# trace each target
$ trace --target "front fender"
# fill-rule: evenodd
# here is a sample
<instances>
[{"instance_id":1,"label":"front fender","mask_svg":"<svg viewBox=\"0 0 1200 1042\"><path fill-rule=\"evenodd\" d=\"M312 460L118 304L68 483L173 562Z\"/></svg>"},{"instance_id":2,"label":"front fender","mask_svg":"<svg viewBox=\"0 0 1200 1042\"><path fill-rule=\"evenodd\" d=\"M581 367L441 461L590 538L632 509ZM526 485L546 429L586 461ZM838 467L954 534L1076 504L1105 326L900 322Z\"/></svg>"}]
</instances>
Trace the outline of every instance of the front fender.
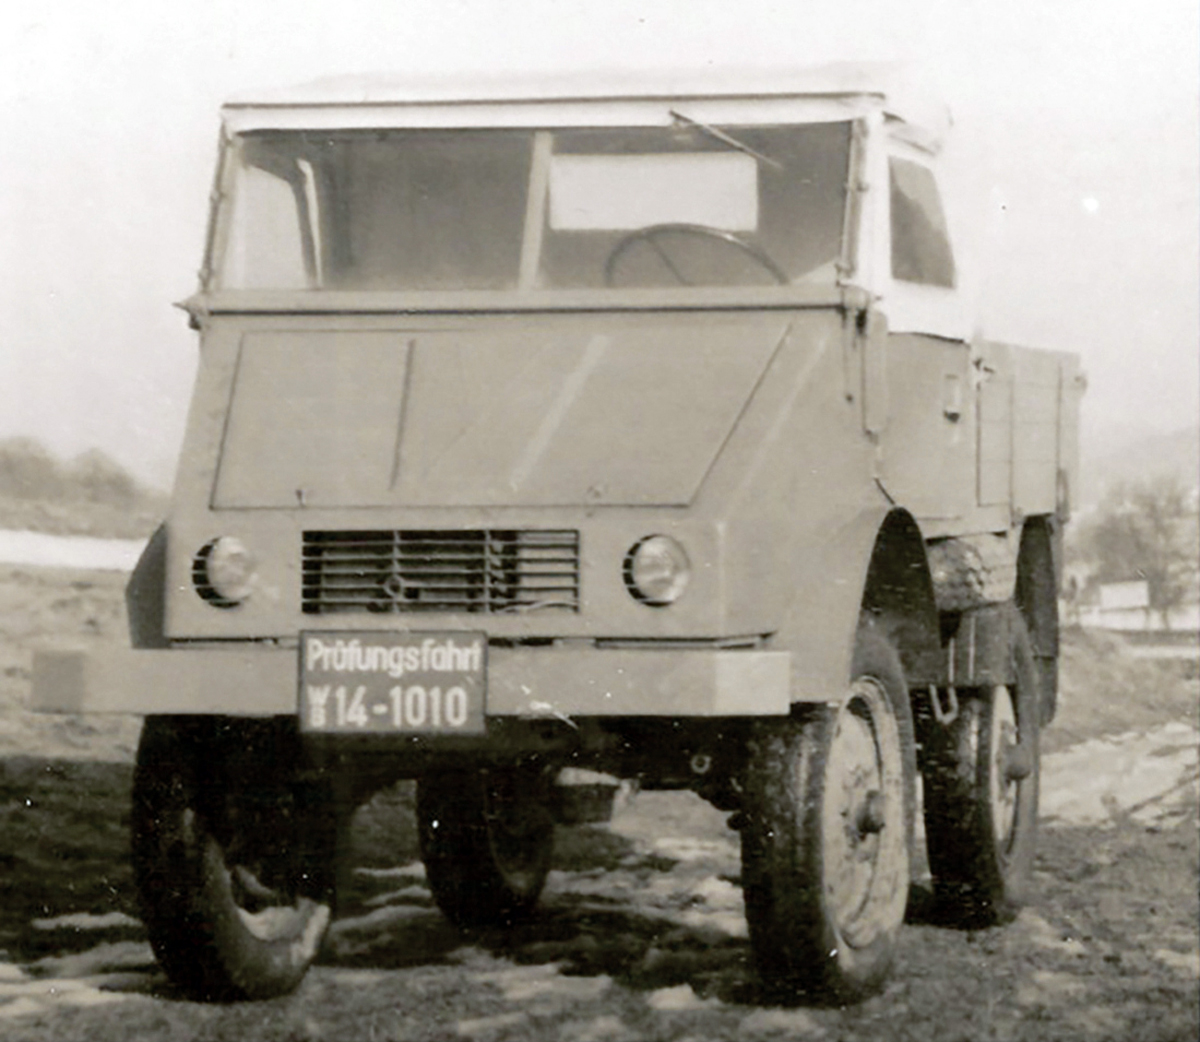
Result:
<instances>
[{"instance_id":1,"label":"front fender","mask_svg":"<svg viewBox=\"0 0 1200 1042\"><path fill-rule=\"evenodd\" d=\"M164 630L167 542L167 527L165 523L158 527L144 548L125 590L125 597L131 646L135 648L162 648L168 645Z\"/></svg>"},{"instance_id":2,"label":"front fender","mask_svg":"<svg viewBox=\"0 0 1200 1042\"><path fill-rule=\"evenodd\" d=\"M772 645L792 652L791 695L793 702L829 701L840 698L850 677L856 635L863 610L879 614L886 633L895 641L907 672L921 674L938 646L937 616L924 548L916 523L906 511L879 504L868 508L801 546L796 577L797 594Z\"/></svg>"}]
</instances>

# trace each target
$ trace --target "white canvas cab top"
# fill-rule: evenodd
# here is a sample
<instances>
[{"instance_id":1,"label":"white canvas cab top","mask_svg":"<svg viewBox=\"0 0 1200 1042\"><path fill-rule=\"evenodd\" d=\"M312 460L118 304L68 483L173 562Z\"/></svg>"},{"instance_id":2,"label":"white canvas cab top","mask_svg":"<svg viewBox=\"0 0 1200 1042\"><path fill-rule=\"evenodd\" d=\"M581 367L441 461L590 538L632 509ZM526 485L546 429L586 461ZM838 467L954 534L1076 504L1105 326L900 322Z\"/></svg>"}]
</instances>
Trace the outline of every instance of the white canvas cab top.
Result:
<instances>
[{"instance_id":1,"label":"white canvas cab top","mask_svg":"<svg viewBox=\"0 0 1200 1042\"><path fill-rule=\"evenodd\" d=\"M671 111L707 123L746 124L841 121L872 112L882 112L893 134L929 152L937 152L950 125L949 111L904 65L839 63L802 69L773 71L721 69L655 74L629 73L407 78L392 76L350 76L319 80L297 87L257 92L230 100L223 108L224 125L231 132L270 129L344 129L370 127L473 127L666 125L674 118ZM675 106L686 103L683 113Z\"/></svg>"}]
</instances>

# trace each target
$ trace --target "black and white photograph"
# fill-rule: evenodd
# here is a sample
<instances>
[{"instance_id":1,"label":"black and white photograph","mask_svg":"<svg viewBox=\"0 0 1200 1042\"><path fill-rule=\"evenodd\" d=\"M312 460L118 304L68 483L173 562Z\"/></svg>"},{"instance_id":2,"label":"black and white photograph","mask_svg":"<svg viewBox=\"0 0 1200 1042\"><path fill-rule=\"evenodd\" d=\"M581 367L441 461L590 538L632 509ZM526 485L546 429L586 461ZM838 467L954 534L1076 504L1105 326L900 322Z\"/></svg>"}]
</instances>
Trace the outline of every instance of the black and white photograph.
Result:
<instances>
[{"instance_id":1,"label":"black and white photograph","mask_svg":"<svg viewBox=\"0 0 1200 1042\"><path fill-rule=\"evenodd\" d=\"M51 1L0 18L0 1042L772 1042L1192 1042L1200 1033L1200 15L1193 3L689 0L185 0Z\"/></svg>"}]
</instances>

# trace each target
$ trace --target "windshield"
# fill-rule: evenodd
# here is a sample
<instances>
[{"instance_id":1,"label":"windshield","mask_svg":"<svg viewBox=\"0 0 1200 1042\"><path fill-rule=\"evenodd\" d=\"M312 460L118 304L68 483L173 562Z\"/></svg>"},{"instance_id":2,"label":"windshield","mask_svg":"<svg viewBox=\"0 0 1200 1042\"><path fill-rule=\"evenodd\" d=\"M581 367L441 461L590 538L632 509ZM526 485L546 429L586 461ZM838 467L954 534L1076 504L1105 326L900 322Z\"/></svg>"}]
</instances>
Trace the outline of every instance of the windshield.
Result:
<instances>
[{"instance_id":1,"label":"windshield","mask_svg":"<svg viewBox=\"0 0 1200 1042\"><path fill-rule=\"evenodd\" d=\"M774 126L708 127L677 116L674 126L564 130L362 130L335 132L257 131L234 138L231 172L218 206L214 285L232 289L477 290L765 285L834 280L842 242L850 132L849 123Z\"/></svg>"}]
</instances>

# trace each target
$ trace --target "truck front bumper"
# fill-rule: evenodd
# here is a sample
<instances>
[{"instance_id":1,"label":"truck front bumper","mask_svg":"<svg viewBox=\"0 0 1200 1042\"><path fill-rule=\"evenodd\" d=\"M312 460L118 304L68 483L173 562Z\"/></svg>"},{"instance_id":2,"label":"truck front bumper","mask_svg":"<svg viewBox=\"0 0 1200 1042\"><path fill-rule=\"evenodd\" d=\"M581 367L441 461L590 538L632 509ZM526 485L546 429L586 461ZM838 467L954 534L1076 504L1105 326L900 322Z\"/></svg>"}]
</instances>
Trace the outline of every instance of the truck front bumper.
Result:
<instances>
[{"instance_id":1,"label":"truck front bumper","mask_svg":"<svg viewBox=\"0 0 1200 1042\"><path fill-rule=\"evenodd\" d=\"M604 716L701 717L787 715L792 700L789 651L681 649L512 648L492 647L488 653L486 714L491 717ZM298 712L299 663L296 649L253 647L230 648L47 650L34 653L32 709L52 713L209 714L240 716L292 715Z\"/></svg>"}]
</instances>

